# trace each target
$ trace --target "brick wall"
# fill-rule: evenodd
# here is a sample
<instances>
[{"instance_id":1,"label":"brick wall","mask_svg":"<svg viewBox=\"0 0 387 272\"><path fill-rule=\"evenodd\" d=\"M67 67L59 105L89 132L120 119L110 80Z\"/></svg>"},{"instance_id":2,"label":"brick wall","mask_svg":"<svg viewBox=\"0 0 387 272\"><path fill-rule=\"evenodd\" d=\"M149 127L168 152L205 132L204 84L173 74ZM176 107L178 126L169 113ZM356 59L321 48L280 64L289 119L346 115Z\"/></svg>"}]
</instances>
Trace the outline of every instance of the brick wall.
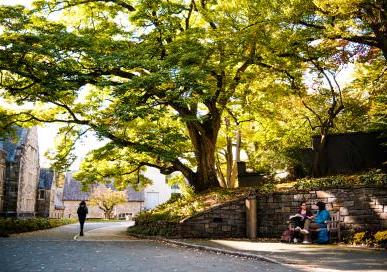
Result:
<instances>
[{"instance_id":1,"label":"brick wall","mask_svg":"<svg viewBox=\"0 0 387 272\"><path fill-rule=\"evenodd\" d=\"M332 211L340 211L342 226L344 230L364 230L387 229L387 186L379 187L369 187L359 187L348 189L339 189L304 191L289 193L274 193L263 195L257 195L257 233L259 237L279 237L283 230L286 229L289 216L295 213L301 201L305 200L313 210L318 210L314 204L320 201L327 203L327 210ZM155 228L166 229L165 235L176 237L246 237L246 216L245 199L241 199L236 201L226 203L212 208L193 217L187 218L178 224L170 224L161 223L151 226Z\"/></svg>"}]
</instances>

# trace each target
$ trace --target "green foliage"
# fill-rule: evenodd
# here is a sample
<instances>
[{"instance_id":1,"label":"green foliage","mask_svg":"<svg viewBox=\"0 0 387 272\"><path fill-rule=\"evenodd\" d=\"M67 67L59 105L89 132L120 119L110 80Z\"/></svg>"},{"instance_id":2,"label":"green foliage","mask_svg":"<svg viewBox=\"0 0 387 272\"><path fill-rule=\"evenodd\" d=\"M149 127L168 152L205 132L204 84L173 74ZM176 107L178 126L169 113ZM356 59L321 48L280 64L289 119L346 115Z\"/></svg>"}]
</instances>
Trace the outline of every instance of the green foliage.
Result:
<instances>
[{"instance_id":1,"label":"green foliage","mask_svg":"<svg viewBox=\"0 0 387 272\"><path fill-rule=\"evenodd\" d=\"M25 232L34 231L44 229L52 228L67 224L75 223L78 220L74 219L70 219L66 218L62 219L54 219L40 218L22 219L0 218L0 236L8 236L9 234Z\"/></svg>"},{"instance_id":2,"label":"green foliage","mask_svg":"<svg viewBox=\"0 0 387 272\"><path fill-rule=\"evenodd\" d=\"M323 189L329 188L346 187L350 187L358 185L387 185L387 174L382 172L378 170L374 170L362 174L352 175L339 175L327 177L309 179L311 178L305 178L297 180L294 186L295 189L300 190Z\"/></svg>"},{"instance_id":3,"label":"green foliage","mask_svg":"<svg viewBox=\"0 0 387 272\"><path fill-rule=\"evenodd\" d=\"M195 196L195 192L193 186L192 186L188 184L187 183L183 175L175 174L173 175L171 175L167 180L168 185L172 186L173 185L178 185L180 189L182 195L184 199L188 200L192 200Z\"/></svg>"},{"instance_id":4,"label":"green foliage","mask_svg":"<svg viewBox=\"0 0 387 272\"><path fill-rule=\"evenodd\" d=\"M20 6L0 6L0 35L1 97L20 105L26 102L34 102L34 109L21 108L16 114L2 105L0 109L0 126L6 127L15 123L59 122L70 125L61 128L61 138L55 151L49 153L56 169L64 171L75 159L74 150L76 142L84 138L87 130L92 130L107 145L90 153L82 165L77 177L86 184L94 183L95 179L115 179L117 186L125 187L129 184L140 187L150 182L141 173L145 166L153 166L169 174L180 170L194 190L201 190L218 185L215 167L215 152L224 152L228 137L233 136L221 121L230 114L237 122L242 135L242 147L249 157L249 166L256 170L272 173L279 169L300 167L287 151L309 147L312 131L310 125L317 129L333 102L331 91L341 92L345 107L327 126L334 132L380 129L386 129L386 83L385 62L387 49L383 47L386 35L383 6L363 0L314 0L281 1L277 0L248 1L165 1L76 1L40 0L35 2L32 10ZM322 72L332 72L331 84L339 69L353 64L355 68L354 80L328 88ZM53 21L52 11L58 15Z\"/></svg>"}]
</instances>

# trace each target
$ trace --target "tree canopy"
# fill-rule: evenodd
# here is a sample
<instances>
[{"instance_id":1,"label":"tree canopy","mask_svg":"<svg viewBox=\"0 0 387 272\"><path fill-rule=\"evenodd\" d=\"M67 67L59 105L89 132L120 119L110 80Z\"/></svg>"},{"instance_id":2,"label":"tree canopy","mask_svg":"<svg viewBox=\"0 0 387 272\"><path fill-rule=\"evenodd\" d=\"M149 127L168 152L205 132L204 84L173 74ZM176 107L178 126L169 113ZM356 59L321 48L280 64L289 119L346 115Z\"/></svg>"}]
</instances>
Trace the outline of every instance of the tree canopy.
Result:
<instances>
[{"instance_id":1,"label":"tree canopy","mask_svg":"<svg viewBox=\"0 0 387 272\"><path fill-rule=\"evenodd\" d=\"M34 103L34 109L5 114L1 108L0 121L4 128L23 122L34 124L41 122L53 122L65 124L61 131L63 140L54 156L58 168L67 167L73 158L74 142L90 131L94 131L99 138L108 140L107 145L90 154L81 167L81 176L87 182L92 182L91 175L113 179L123 184L147 182L140 173L147 166L157 167L165 175L179 170L197 191L219 185L216 158L216 153L230 143L231 131L224 132L226 115L230 115L239 127L254 127L267 134L266 143L242 136L242 144L246 150L257 150L258 145L274 146L269 142L300 145L305 142L308 114L317 113L321 108L299 114L292 110L305 106L308 99L319 108L321 99L329 104L333 101L312 92L305 74L320 81L320 91L325 88L332 76L321 79L322 74L337 70L349 63L360 62L359 75L369 69L376 79L384 78L386 53L385 2L365 0L347 0L343 6L336 1L301 0L284 3L275 0L249 1L141 0L137 1L121 0L38 0L30 10L20 6L0 6L0 57L1 85L3 98L18 104L29 102ZM385 112L379 110L385 103L383 91L366 91L376 100L361 113L374 110L375 122L384 123ZM360 76L350 89L357 89L363 102L367 100L361 94L368 77ZM287 141L298 126L297 134L305 136L297 141ZM219 142L219 133L226 135L228 140Z\"/></svg>"}]
</instances>

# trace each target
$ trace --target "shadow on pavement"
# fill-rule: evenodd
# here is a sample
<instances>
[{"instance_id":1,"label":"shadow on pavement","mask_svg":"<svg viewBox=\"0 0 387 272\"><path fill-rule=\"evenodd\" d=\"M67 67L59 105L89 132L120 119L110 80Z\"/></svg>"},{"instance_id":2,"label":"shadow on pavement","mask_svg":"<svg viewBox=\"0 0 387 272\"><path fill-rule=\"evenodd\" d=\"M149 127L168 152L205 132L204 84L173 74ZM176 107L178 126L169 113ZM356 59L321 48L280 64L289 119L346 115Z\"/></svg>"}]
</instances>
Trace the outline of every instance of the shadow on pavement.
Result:
<instances>
[{"instance_id":1,"label":"shadow on pavement","mask_svg":"<svg viewBox=\"0 0 387 272\"><path fill-rule=\"evenodd\" d=\"M318 267L322 269L321 271L387 271L387 252L384 250L368 249L334 245L313 245L293 244L275 243L233 240L217 240L195 239L182 239L181 241L186 243L209 247L254 254L268 258L286 264L303 265L313 267Z\"/></svg>"}]
</instances>

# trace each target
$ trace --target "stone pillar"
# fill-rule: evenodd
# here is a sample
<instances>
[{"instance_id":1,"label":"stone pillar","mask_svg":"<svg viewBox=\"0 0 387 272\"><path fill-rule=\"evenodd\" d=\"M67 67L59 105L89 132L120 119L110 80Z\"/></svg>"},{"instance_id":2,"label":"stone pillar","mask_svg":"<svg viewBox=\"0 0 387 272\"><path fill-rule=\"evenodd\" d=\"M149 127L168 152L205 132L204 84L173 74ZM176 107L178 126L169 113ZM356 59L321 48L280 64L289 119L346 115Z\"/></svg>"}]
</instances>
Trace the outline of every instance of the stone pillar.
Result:
<instances>
[{"instance_id":1,"label":"stone pillar","mask_svg":"<svg viewBox=\"0 0 387 272\"><path fill-rule=\"evenodd\" d=\"M254 195L255 196L250 196L246 198L245 202L246 208L246 232L247 238L251 239L255 239L257 235L257 211L256 196Z\"/></svg>"}]
</instances>

